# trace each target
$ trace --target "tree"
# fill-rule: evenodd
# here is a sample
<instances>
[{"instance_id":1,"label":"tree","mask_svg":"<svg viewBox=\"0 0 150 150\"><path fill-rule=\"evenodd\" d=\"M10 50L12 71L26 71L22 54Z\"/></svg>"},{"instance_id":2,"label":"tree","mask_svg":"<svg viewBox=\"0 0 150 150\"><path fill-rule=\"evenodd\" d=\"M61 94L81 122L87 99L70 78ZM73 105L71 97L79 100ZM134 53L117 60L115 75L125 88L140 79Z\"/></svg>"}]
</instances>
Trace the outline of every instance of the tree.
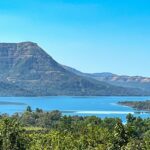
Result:
<instances>
[{"instance_id":1,"label":"tree","mask_svg":"<svg viewBox=\"0 0 150 150\"><path fill-rule=\"evenodd\" d=\"M144 134L144 142L147 150L150 150L150 130L148 131Z\"/></svg>"},{"instance_id":2,"label":"tree","mask_svg":"<svg viewBox=\"0 0 150 150\"><path fill-rule=\"evenodd\" d=\"M131 114L129 114L126 116L127 124L135 122L133 121L136 120L136 117L135 117Z\"/></svg>"},{"instance_id":3,"label":"tree","mask_svg":"<svg viewBox=\"0 0 150 150\"><path fill-rule=\"evenodd\" d=\"M32 110L30 106L27 106L26 112L27 111L28 112L32 112Z\"/></svg>"},{"instance_id":4,"label":"tree","mask_svg":"<svg viewBox=\"0 0 150 150\"><path fill-rule=\"evenodd\" d=\"M114 129L113 135L112 144L110 149L113 150L121 150L122 146L126 145L128 142L127 134L123 125L119 120Z\"/></svg>"},{"instance_id":5,"label":"tree","mask_svg":"<svg viewBox=\"0 0 150 150\"><path fill-rule=\"evenodd\" d=\"M0 121L0 146L1 150L26 150L27 146L27 139L25 137L24 131L16 120L9 118L5 118Z\"/></svg>"},{"instance_id":6,"label":"tree","mask_svg":"<svg viewBox=\"0 0 150 150\"><path fill-rule=\"evenodd\" d=\"M148 150L150 149L146 149L145 145L142 141L138 140L132 140L128 142L127 145L122 147L122 150Z\"/></svg>"}]
</instances>

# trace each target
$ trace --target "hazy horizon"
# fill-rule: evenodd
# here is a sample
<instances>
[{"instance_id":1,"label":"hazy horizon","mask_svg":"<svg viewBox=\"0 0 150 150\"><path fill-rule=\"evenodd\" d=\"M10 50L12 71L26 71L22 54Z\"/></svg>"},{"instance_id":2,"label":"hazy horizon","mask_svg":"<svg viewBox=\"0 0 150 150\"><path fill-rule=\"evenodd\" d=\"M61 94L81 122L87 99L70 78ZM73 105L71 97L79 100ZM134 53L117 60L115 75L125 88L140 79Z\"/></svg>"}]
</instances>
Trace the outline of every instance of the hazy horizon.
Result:
<instances>
[{"instance_id":1,"label":"hazy horizon","mask_svg":"<svg viewBox=\"0 0 150 150\"><path fill-rule=\"evenodd\" d=\"M83 72L91 73L108 72L121 75L144 76L150 77L150 70L147 69L150 65L149 57L150 53L149 43L150 39L150 9L149 11L150 3L148 0L107 0L108 1L102 0L58 0L57 2L53 0L50 1L46 0L21 0L6 0L0 2L0 42L15 42L30 41L38 43L38 45L48 52L57 62L74 68Z\"/></svg>"}]
</instances>

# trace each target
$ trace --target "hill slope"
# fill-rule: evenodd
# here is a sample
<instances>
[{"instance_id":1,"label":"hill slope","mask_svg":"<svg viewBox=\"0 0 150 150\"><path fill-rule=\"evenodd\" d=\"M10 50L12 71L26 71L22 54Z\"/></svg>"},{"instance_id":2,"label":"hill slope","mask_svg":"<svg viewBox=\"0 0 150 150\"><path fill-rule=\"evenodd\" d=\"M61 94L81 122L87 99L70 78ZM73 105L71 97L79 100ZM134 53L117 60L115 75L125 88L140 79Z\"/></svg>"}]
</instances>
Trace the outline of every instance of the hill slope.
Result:
<instances>
[{"instance_id":1,"label":"hill slope","mask_svg":"<svg viewBox=\"0 0 150 150\"><path fill-rule=\"evenodd\" d=\"M119 86L129 88L137 88L147 92L150 92L150 79L149 77L135 76L119 75L113 74L108 72L98 73L84 73L72 68L67 66L63 66L66 70L70 71L78 75L85 77L92 78L99 81L108 83L109 84L116 86Z\"/></svg>"},{"instance_id":2,"label":"hill slope","mask_svg":"<svg viewBox=\"0 0 150 150\"><path fill-rule=\"evenodd\" d=\"M5 88L1 88L0 94L6 93L2 95L9 96L9 95L16 96L24 95L28 96L32 95L35 96L39 96L62 95L143 95L147 94L142 91L137 89L125 88L114 86L104 82L98 81L97 80L81 76L74 73L65 69L63 66L58 63L42 49L35 43L29 42L24 42L20 43L0 43L0 82L6 85L9 85L9 90L5 90Z\"/></svg>"}]
</instances>

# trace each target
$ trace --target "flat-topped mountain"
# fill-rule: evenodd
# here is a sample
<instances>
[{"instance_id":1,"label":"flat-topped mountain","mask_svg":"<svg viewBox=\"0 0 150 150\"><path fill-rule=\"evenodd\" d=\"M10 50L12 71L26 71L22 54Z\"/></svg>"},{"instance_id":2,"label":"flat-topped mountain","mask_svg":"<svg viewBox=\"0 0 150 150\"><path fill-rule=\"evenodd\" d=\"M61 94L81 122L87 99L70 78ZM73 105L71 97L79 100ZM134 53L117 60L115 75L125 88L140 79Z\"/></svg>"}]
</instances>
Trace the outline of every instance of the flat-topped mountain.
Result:
<instances>
[{"instance_id":1,"label":"flat-topped mountain","mask_svg":"<svg viewBox=\"0 0 150 150\"><path fill-rule=\"evenodd\" d=\"M7 96L39 96L62 95L80 95L78 96L87 95L116 95L145 95L149 94L138 89L126 88L116 86L90 78L78 75L66 69L58 63L41 48L35 43L29 42L23 42L21 43L0 43L0 86L1 92L0 90L0 95ZM5 90L7 86L10 90Z\"/></svg>"}]
</instances>

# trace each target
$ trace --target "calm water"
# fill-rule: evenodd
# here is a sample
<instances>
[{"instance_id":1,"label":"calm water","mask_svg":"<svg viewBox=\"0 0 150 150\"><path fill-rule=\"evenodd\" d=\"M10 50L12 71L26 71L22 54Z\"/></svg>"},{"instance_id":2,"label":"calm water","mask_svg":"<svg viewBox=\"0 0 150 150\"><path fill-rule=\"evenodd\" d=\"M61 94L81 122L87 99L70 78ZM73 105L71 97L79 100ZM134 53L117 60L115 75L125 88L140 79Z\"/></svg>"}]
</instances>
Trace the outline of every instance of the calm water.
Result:
<instances>
[{"instance_id":1,"label":"calm water","mask_svg":"<svg viewBox=\"0 0 150 150\"><path fill-rule=\"evenodd\" d=\"M150 97L0 97L0 113L5 113L12 114L16 112L23 112L29 104L32 108L34 110L37 108L41 108L44 110L48 111L55 110L59 110L64 112L64 114L71 115L76 115L89 116L94 115L102 118L107 117L118 117L125 121L125 118L128 113L132 113L136 116L140 116L144 118L150 117L150 114L146 113L139 114L135 112L132 108L127 107L118 105L117 102L122 101L138 101L149 100L150 98Z\"/></svg>"}]
</instances>

